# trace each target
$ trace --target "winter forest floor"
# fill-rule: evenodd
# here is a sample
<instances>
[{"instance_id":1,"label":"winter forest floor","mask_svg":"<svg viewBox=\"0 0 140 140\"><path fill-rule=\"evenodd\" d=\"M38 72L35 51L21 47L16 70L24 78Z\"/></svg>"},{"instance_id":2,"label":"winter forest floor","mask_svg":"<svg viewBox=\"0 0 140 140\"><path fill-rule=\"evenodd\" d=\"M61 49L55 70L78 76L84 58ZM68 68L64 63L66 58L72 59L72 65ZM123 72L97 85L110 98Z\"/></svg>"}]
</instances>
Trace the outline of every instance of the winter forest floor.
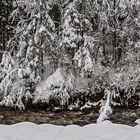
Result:
<instances>
[{"instance_id":1,"label":"winter forest floor","mask_svg":"<svg viewBox=\"0 0 140 140\"><path fill-rule=\"evenodd\" d=\"M59 110L55 111L50 111L34 109L28 109L22 112L14 109L0 107L0 124L9 124L7 125L15 124L21 122L32 122L37 124L41 124L48 123L46 124L65 125L71 125L71 124L83 126L89 124L95 123L99 115L100 114L96 111L91 109L92 110L80 111L63 111ZM131 109L121 108L115 108L113 111L112 115L111 115L109 120L114 123L130 125L131 126L135 126L135 120L139 119L140 117L140 108Z\"/></svg>"}]
</instances>

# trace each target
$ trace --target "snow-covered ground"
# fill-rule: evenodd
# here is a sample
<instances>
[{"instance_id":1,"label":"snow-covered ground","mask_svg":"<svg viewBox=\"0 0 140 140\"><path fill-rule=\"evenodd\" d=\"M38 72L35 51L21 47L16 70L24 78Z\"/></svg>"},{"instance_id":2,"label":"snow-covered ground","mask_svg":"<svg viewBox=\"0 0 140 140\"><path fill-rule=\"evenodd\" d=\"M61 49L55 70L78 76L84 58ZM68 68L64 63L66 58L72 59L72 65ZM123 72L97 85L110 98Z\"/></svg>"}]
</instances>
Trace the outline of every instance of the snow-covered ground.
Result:
<instances>
[{"instance_id":1,"label":"snow-covered ground","mask_svg":"<svg viewBox=\"0 0 140 140\"><path fill-rule=\"evenodd\" d=\"M140 140L140 125L133 127L128 126L119 124L114 124L108 121L104 121L104 122L96 124L92 124L82 127L74 125L66 126L57 126L49 124L38 125L31 123L26 122L13 125L10 126L6 125L0 125L0 140Z\"/></svg>"}]
</instances>

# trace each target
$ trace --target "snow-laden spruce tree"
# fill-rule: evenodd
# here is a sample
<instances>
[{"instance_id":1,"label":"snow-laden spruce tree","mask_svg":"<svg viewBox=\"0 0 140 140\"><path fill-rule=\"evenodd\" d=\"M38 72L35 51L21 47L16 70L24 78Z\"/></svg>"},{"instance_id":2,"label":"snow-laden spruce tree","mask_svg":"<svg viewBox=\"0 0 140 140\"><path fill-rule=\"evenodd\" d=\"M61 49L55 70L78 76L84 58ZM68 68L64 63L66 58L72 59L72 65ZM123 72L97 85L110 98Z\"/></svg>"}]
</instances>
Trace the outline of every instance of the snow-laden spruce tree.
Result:
<instances>
[{"instance_id":1,"label":"snow-laden spruce tree","mask_svg":"<svg viewBox=\"0 0 140 140\"><path fill-rule=\"evenodd\" d=\"M103 57L106 58L110 57L109 58L110 62L111 61L112 65L117 65L117 63L123 59L123 56L126 51L124 53L124 50L130 50L128 49L127 48L129 41L134 42L134 37L137 41L138 37L138 30L137 30L139 27L138 23L139 11L139 1L135 1L131 0L127 1L123 0L118 1L116 0L112 1L108 0L104 0L100 1L101 0L96 0L92 5L93 9L92 11L94 12L96 16L93 16L93 20L96 26L96 20L98 24L95 34L94 35L98 43L94 45L97 46L98 50L96 51L98 52L96 57L100 57L99 49L103 48L102 49ZM94 25L93 28L95 28ZM135 37L134 36L135 33Z\"/></svg>"},{"instance_id":2,"label":"snow-laden spruce tree","mask_svg":"<svg viewBox=\"0 0 140 140\"><path fill-rule=\"evenodd\" d=\"M49 51L50 53L54 42L55 36L54 32L55 30L54 24L49 15L49 11L50 9L48 1L42 0L16 0L13 4L15 8L11 15L13 22L18 19L18 23L17 26L14 31L14 35L8 43L7 48L8 52L3 55L3 59L1 65L2 66L3 66L2 72L3 70L4 75L0 84L1 97L1 101L0 103L1 105L19 107L17 108L24 109L25 105L24 103L30 98L32 98L36 83L41 79L43 72L43 55ZM14 55L13 59L11 58L11 54ZM14 60L14 64L12 60Z\"/></svg>"},{"instance_id":3,"label":"snow-laden spruce tree","mask_svg":"<svg viewBox=\"0 0 140 140\"><path fill-rule=\"evenodd\" d=\"M140 2L136 0L136 1L131 0L129 1L121 0L123 1L119 1L116 15L117 25L117 39L118 48L117 52L119 57L121 57L120 62L118 62L117 66L115 69L114 74L110 74L110 81L111 81L110 85L116 87L118 95L117 95L113 98L118 98L120 102L120 105L131 106L138 105L137 99L139 99L137 92L139 92L139 77L140 79L139 72L140 67L139 64L139 51L140 29L139 31L140 25ZM132 99L135 98L135 101Z\"/></svg>"},{"instance_id":4,"label":"snow-laden spruce tree","mask_svg":"<svg viewBox=\"0 0 140 140\"><path fill-rule=\"evenodd\" d=\"M65 8L63 10L62 29L60 43L60 48L62 48L64 53L67 57L70 63L74 62L75 60L82 72L88 72L88 71L92 72L93 70L94 59L93 58L94 42L92 26L90 22L85 16L84 14L80 13L79 6L80 5L82 1L80 0L74 0L74 1L66 3L65 6Z\"/></svg>"}]
</instances>

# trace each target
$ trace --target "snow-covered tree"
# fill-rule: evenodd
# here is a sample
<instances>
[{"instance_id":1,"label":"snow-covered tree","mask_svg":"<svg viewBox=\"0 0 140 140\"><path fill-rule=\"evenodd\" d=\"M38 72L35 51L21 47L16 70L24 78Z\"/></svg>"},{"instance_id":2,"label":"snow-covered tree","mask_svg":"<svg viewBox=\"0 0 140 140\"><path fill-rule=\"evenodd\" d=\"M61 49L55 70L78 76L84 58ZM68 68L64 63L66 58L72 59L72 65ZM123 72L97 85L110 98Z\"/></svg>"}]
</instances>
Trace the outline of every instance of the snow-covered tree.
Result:
<instances>
[{"instance_id":1,"label":"snow-covered tree","mask_svg":"<svg viewBox=\"0 0 140 140\"><path fill-rule=\"evenodd\" d=\"M1 105L16 106L23 108L28 99L32 98L37 104L40 100L46 103L52 97L59 99L59 103L63 106L67 102L71 93L74 88L72 83L73 75L77 78L76 80L84 77L85 82L88 89L94 87L91 93L101 91L109 101L105 101L102 108L103 112L107 112L104 108L110 101L109 94L106 96L106 89L110 89L113 93L112 103L116 98L120 105L129 105L129 100L139 92L139 80L140 58L139 54L140 40L140 4L139 0L13 0L14 11L11 14L11 24L16 26L15 30L13 30L13 36L7 44L6 49L4 46L4 52L2 61L0 65L0 100ZM49 60L55 67L51 73L52 75L47 79L45 79L44 69ZM56 78L53 82L55 76L59 78L64 82L60 85L56 86L58 82ZM0 15L4 16L5 12L5 6L1 11ZM35 91L35 89L42 88L41 83L43 83L44 90L40 89L40 91ZM6 4L8 0L4 0L0 3ZM49 86L50 81L53 81L50 85Z\"/></svg>"},{"instance_id":2,"label":"snow-covered tree","mask_svg":"<svg viewBox=\"0 0 140 140\"><path fill-rule=\"evenodd\" d=\"M2 99L1 97L1 105L17 106L20 108L24 108L23 99L25 98L27 99L31 97L34 89L34 85L42 78L43 70L43 55L45 54L49 55L50 52L51 54L51 49L54 50L53 46L55 37L54 30L55 32L55 28L54 24L49 15L49 11L50 9L48 1L41 0L18 0L14 2L15 9L12 13L11 16L13 19L13 21L17 19L19 20L18 24L15 30L15 34L14 35L9 42L7 48L9 51L8 55L12 53L14 54L15 64L9 73L7 73L3 79L0 85ZM10 59L5 59L5 54L3 58L3 59L8 61ZM8 91L2 90L6 88L10 90ZM11 84L9 88L9 82L12 82L12 86ZM6 83L5 80L8 78L9 79ZM7 63L9 62L5 62L3 63Z\"/></svg>"},{"instance_id":3,"label":"snow-covered tree","mask_svg":"<svg viewBox=\"0 0 140 140\"><path fill-rule=\"evenodd\" d=\"M71 64L73 60L76 60L78 63L78 67L81 68L86 71L93 71L93 65L94 61L93 56L91 58L91 54L93 55L94 46L94 42L92 26L90 22L83 14L79 13L78 8L79 5L78 5L80 1L79 0L75 0L67 4L67 5L65 8L63 13L64 13L62 21L62 28L60 44L60 49L61 47L68 58Z\"/></svg>"},{"instance_id":4,"label":"snow-covered tree","mask_svg":"<svg viewBox=\"0 0 140 140\"><path fill-rule=\"evenodd\" d=\"M0 61L1 63L2 55L6 49L6 44L9 39L11 36L11 32L12 28L13 28L11 23L8 19L9 16L12 10L12 0L1 0L0 3L0 52L1 50L0 55Z\"/></svg>"}]
</instances>

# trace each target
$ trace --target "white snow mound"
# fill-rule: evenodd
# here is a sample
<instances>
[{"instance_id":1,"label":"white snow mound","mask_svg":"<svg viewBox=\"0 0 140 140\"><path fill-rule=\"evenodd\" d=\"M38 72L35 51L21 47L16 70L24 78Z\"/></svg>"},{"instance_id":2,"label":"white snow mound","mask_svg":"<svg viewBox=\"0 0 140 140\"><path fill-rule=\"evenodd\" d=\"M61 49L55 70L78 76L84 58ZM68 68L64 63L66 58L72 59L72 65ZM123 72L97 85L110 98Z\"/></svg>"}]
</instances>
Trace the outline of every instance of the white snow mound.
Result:
<instances>
[{"instance_id":1,"label":"white snow mound","mask_svg":"<svg viewBox=\"0 0 140 140\"><path fill-rule=\"evenodd\" d=\"M40 92L46 91L46 90L51 88L52 86L56 87L60 87L65 83L65 79L63 75L62 69L60 68L57 69L57 70L44 81L37 87L37 91Z\"/></svg>"},{"instance_id":2,"label":"white snow mound","mask_svg":"<svg viewBox=\"0 0 140 140\"><path fill-rule=\"evenodd\" d=\"M73 89L73 75L71 74L66 74L65 70L62 68L58 68L56 71L45 80L43 81L37 86L36 91L37 94L36 94L34 102L36 103L36 102L40 101L44 102L48 102L51 97L55 97L56 98L60 101L62 105L66 103L68 100L69 96L68 91L72 89Z\"/></svg>"},{"instance_id":3,"label":"white snow mound","mask_svg":"<svg viewBox=\"0 0 140 140\"><path fill-rule=\"evenodd\" d=\"M38 125L31 123L26 122L13 125L9 126L7 125L0 125L0 140L140 140L140 126L131 127L129 126L118 124L114 124L108 121L105 121L98 124L92 124L82 127L74 125L66 126L57 126L49 124Z\"/></svg>"}]
</instances>

